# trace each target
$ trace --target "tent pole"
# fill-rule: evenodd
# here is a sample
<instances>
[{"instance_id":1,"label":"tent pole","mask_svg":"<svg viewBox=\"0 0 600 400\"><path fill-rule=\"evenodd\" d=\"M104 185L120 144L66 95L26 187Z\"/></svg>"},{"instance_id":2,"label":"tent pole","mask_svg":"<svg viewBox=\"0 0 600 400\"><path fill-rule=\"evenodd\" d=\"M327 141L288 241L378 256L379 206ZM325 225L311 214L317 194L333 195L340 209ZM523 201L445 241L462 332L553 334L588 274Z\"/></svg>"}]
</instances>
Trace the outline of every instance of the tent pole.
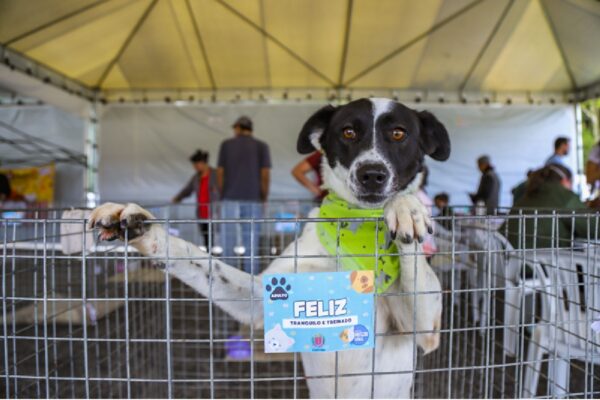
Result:
<instances>
[{"instance_id":1,"label":"tent pole","mask_svg":"<svg viewBox=\"0 0 600 400\"><path fill-rule=\"evenodd\" d=\"M580 103L581 110L585 115L587 119L589 119L592 126L592 131L595 143L600 139L600 129L598 108L595 99L584 103Z\"/></svg>"},{"instance_id":2,"label":"tent pole","mask_svg":"<svg viewBox=\"0 0 600 400\"><path fill-rule=\"evenodd\" d=\"M88 114L85 125L85 133L86 137L85 144L86 166L85 173L84 185L86 204L87 207L95 207L99 202L98 179L98 150L97 141L99 129L97 107L97 102L92 102L88 107Z\"/></svg>"},{"instance_id":3,"label":"tent pole","mask_svg":"<svg viewBox=\"0 0 600 400\"><path fill-rule=\"evenodd\" d=\"M590 193L584 171L583 148L583 135L582 114L581 105L577 102L574 106L575 120L575 128L576 152L577 172L576 191L582 200L588 199Z\"/></svg>"}]
</instances>

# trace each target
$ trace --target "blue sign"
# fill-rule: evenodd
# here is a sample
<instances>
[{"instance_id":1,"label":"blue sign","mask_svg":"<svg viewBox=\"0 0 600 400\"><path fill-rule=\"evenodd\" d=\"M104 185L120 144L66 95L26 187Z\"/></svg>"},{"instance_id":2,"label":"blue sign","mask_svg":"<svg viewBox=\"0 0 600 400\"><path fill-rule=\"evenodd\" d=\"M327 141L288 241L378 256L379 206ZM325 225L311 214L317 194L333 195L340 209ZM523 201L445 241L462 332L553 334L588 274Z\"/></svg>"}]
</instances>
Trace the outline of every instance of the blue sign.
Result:
<instances>
[{"instance_id":1,"label":"blue sign","mask_svg":"<svg viewBox=\"0 0 600 400\"><path fill-rule=\"evenodd\" d=\"M347 271L343 272L331 272L263 275L264 305L264 332L266 353L289 352L316 352L335 351L362 348L373 348L374 340L374 271Z\"/></svg>"}]
</instances>

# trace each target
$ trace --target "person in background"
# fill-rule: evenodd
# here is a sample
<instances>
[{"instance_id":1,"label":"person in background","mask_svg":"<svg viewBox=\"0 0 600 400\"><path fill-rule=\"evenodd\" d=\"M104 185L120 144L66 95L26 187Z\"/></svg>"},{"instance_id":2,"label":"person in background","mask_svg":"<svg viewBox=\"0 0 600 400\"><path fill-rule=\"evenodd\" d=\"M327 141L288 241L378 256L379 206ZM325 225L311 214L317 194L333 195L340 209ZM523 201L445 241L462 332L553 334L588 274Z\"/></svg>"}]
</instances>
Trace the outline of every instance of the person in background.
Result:
<instances>
[{"instance_id":1,"label":"person in background","mask_svg":"<svg viewBox=\"0 0 600 400\"><path fill-rule=\"evenodd\" d=\"M528 178L530 177L533 171L532 169L528 170L526 175L526 179L518 184L514 187L512 188L511 192L513 196L513 203L519 199L525 194L527 185Z\"/></svg>"},{"instance_id":2,"label":"person in background","mask_svg":"<svg viewBox=\"0 0 600 400\"><path fill-rule=\"evenodd\" d=\"M435 195L433 200L434 204L437 209L437 211L436 215L445 216L448 212L449 208L449 196L446 192L442 192Z\"/></svg>"},{"instance_id":3,"label":"person in background","mask_svg":"<svg viewBox=\"0 0 600 400\"><path fill-rule=\"evenodd\" d=\"M3 173L0 173L0 203L9 202L23 202L28 203L27 198L23 195L14 190L10 182L11 176Z\"/></svg>"},{"instance_id":4,"label":"person in background","mask_svg":"<svg viewBox=\"0 0 600 400\"><path fill-rule=\"evenodd\" d=\"M434 196L434 202L435 206L438 210L437 216L444 217L453 217L453 211L449 204L449 195L445 191ZM439 221L439 224L445 228L445 229L450 230L452 225L451 219L444 219Z\"/></svg>"},{"instance_id":5,"label":"person in background","mask_svg":"<svg viewBox=\"0 0 600 400\"><path fill-rule=\"evenodd\" d=\"M216 171L208 165L209 153L198 149L189 159L196 173L190 179L186 185L172 200L173 203L179 203L185 198L193 194L197 203L196 215L199 219L206 220L211 217L211 207L210 203L219 200L219 191L217 183ZM200 232L203 237L205 247L209 246L209 222L201 222L199 225Z\"/></svg>"},{"instance_id":6,"label":"person in background","mask_svg":"<svg viewBox=\"0 0 600 400\"><path fill-rule=\"evenodd\" d=\"M7 175L0 173L0 202L4 202L4 201L9 199L11 195L11 189L10 182L7 176Z\"/></svg>"},{"instance_id":7,"label":"person in background","mask_svg":"<svg viewBox=\"0 0 600 400\"><path fill-rule=\"evenodd\" d=\"M298 163L291 171L293 177L314 195L314 201L320 203L327 193L327 192L321 189L322 181L321 168L322 152L316 151ZM312 172L315 174L316 179L313 181L306 175Z\"/></svg>"},{"instance_id":8,"label":"person in background","mask_svg":"<svg viewBox=\"0 0 600 400\"><path fill-rule=\"evenodd\" d=\"M510 215L543 213L547 214L554 211L570 214L574 212L592 212L571 189L572 181L572 174L568 168L559 164L550 164L532 173L528 179L525 194L514 202ZM596 230L596 218L579 217L575 215L554 218L546 216L524 219L524 227L522 220L512 218L507 220L499 230L500 233L505 234L514 248L535 248L539 249L557 247L569 246L573 232L575 237L588 238L594 238Z\"/></svg>"},{"instance_id":9,"label":"person in background","mask_svg":"<svg viewBox=\"0 0 600 400\"><path fill-rule=\"evenodd\" d=\"M267 144L253 137L253 124L250 118L241 115L233 125L234 137L226 140L221 144L218 161L217 177L222 199L221 210L223 219L239 219L260 218L262 214L262 203L267 201L269 190L271 161L269 149ZM243 266L244 270L249 273L258 273L258 261L254 259L257 253L260 233L260 224L246 222L241 224L241 241L238 232L238 224L222 223L222 237L223 257L233 257L237 255L244 255Z\"/></svg>"},{"instance_id":10,"label":"person in background","mask_svg":"<svg viewBox=\"0 0 600 400\"><path fill-rule=\"evenodd\" d=\"M598 197L598 193L595 193L600 186L600 142L597 142L591 149L588 155L588 159L586 163L585 171L587 182L591 187L592 196Z\"/></svg>"},{"instance_id":11,"label":"person in background","mask_svg":"<svg viewBox=\"0 0 600 400\"><path fill-rule=\"evenodd\" d=\"M568 164L566 158L569 152L570 143L569 138L565 137L558 137L554 143L554 153L546 160L545 165L555 164L562 165L568 169Z\"/></svg>"},{"instance_id":12,"label":"person in background","mask_svg":"<svg viewBox=\"0 0 600 400\"><path fill-rule=\"evenodd\" d=\"M479 169L482 174L477 192L469 194L475 207L481 204L484 204L487 215L493 215L498 207L499 203L500 185L501 185L500 180L491 163L489 156L485 155L478 158L477 163Z\"/></svg>"}]
</instances>

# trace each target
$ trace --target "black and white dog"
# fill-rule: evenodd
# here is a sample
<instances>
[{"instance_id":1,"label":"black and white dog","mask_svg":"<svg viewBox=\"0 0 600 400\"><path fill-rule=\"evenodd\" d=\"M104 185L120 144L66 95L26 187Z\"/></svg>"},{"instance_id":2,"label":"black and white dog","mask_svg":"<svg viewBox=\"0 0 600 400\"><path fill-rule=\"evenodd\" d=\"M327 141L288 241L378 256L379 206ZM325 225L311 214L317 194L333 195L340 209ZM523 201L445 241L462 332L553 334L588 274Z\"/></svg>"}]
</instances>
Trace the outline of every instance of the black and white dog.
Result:
<instances>
[{"instance_id":1,"label":"black and white dog","mask_svg":"<svg viewBox=\"0 0 600 400\"><path fill-rule=\"evenodd\" d=\"M367 398L373 395L378 398L409 397L413 378L415 341L426 353L438 348L441 311L441 288L437 278L420 252L418 243L432 227L428 212L414 194L418 187L425 154L437 160L446 160L450 152L449 137L444 127L429 111L417 112L399 103L386 99L360 99L339 107L327 106L316 112L304 125L298 139L298 151L304 154L318 149L323 152L322 170L325 187L346 201L362 208L384 208L384 217L392 237L396 238L400 254L401 276L387 291L390 295L377 297L376 330L378 334L375 350L352 350L338 353L337 368L334 353L301 353L311 397L316 398ZM222 299L262 299L261 276L253 277L216 259L209 260L207 254L194 245L175 237L169 237L161 226L143 222L154 217L147 211L134 204L123 205L108 203L97 207L90 216L89 227L100 228L99 238L103 240L123 239L127 235L129 243L145 255L161 258L191 258L190 260L168 261L165 271L190 286L204 296L212 296L216 304L240 322L260 328L263 322L262 307L251 302L229 302ZM301 236L285 250L282 257L274 260L264 273L272 274L298 272L335 271L335 260L330 257L319 241L314 223L307 223ZM297 255L314 257L293 258Z\"/></svg>"}]
</instances>

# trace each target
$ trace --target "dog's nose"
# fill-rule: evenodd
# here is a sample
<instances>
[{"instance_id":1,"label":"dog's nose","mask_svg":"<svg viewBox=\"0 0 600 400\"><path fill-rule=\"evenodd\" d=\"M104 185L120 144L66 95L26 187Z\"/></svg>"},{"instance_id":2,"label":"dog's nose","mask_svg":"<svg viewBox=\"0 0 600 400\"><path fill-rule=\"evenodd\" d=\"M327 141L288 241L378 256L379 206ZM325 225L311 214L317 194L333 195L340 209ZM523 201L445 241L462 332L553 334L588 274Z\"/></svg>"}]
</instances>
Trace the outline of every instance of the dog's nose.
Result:
<instances>
[{"instance_id":1,"label":"dog's nose","mask_svg":"<svg viewBox=\"0 0 600 400\"><path fill-rule=\"evenodd\" d=\"M357 177L359 181L363 187L370 190L374 190L382 188L386 183L388 178L388 174L386 168L381 165L374 164L372 165L365 165L361 167L357 170Z\"/></svg>"}]
</instances>

